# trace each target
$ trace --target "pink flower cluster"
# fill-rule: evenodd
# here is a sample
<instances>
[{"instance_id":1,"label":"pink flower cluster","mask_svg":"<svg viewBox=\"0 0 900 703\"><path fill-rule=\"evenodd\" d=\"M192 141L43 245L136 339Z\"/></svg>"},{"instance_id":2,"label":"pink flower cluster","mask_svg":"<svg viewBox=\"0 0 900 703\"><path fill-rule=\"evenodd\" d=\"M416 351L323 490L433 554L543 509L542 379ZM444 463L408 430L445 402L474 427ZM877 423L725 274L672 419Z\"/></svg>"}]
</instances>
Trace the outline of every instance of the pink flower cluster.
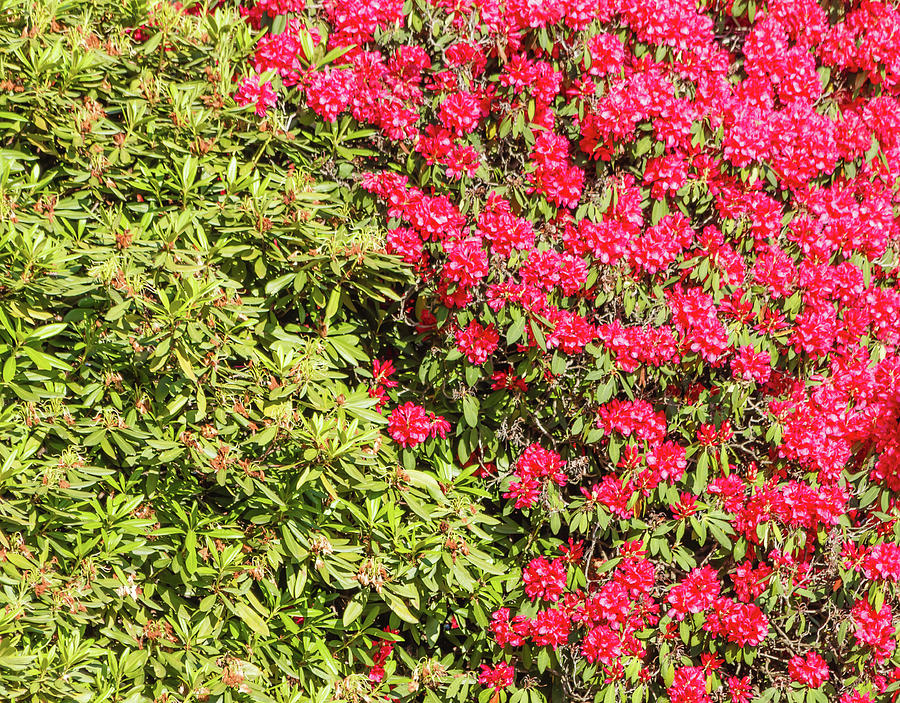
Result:
<instances>
[{"instance_id":1,"label":"pink flower cluster","mask_svg":"<svg viewBox=\"0 0 900 703\"><path fill-rule=\"evenodd\" d=\"M820 688L829 678L829 669L827 664L823 658L816 652L809 652L805 657L797 655L791 658L788 664L788 670L792 680L799 682L811 688Z\"/></svg>"},{"instance_id":2,"label":"pink flower cluster","mask_svg":"<svg viewBox=\"0 0 900 703\"><path fill-rule=\"evenodd\" d=\"M507 493L503 494L505 498L515 498L515 505L517 509L533 507L542 494L547 482L552 482L559 486L564 486L568 480L563 470L565 463L557 453L543 448L535 443L526 448L516 463L512 482Z\"/></svg>"},{"instance_id":3,"label":"pink flower cluster","mask_svg":"<svg viewBox=\"0 0 900 703\"><path fill-rule=\"evenodd\" d=\"M457 349L464 354L470 363L481 364L485 362L490 354L495 350L499 341L499 336L493 324L484 327L476 321L471 321L467 327L460 330L456 334Z\"/></svg>"},{"instance_id":4,"label":"pink flower cluster","mask_svg":"<svg viewBox=\"0 0 900 703\"><path fill-rule=\"evenodd\" d=\"M407 402L393 409L390 415L388 425L388 432L392 439L403 447L413 447L423 442L430 437L445 437L450 428L450 424L442 417L430 412L426 412L424 408L411 402Z\"/></svg>"},{"instance_id":5,"label":"pink flower cluster","mask_svg":"<svg viewBox=\"0 0 900 703\"><path fill-rule=\"evenodd\" d=\"M235 95L235 101L240 105L246 105L251 104L255 105L255 111L258 116L264 116L269 108L275 105L277 99L277 95L273 89L271 81L260 83L260 77L257 75L243 79Z\"/></svg>"}]
</instances>

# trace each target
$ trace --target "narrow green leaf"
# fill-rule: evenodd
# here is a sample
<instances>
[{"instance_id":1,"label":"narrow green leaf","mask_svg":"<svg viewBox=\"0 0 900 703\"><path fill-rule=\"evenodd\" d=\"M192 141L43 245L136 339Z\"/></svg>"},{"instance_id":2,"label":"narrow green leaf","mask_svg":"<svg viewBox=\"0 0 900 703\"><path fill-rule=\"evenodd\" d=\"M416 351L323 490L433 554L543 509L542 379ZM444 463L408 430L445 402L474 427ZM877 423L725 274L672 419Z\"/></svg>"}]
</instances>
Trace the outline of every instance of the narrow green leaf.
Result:
<instances>
[{"instance_id":1,"label":"narrow green leaf","mask_svg":"<svg viewBox=\"0 0 900 703\"><path fill-rule=\"evenodd\" d=\"M364 598L362 593L358 593L348 602L343 614L342 621L344 627L348 627L352 623L356 621L363 611L364 605Z\"/></svg>"},{"instance_id":2,"label":"narrow green leaf","mask_svg":"<svg viewBox=\"0 0 900 703\"><path fill-rule=\"evenodd\" d=\"M2 374L3 381L8 383L11 382L15 375L16 371L16 363L15 356L13 355L7 358L3 365Z\"/></svg>"},{"instance_id":3,"label":"narrow green leaf","mask_svg":"<svg viewBox=\"0 0 900 703\"><path fill-rule=\"evenodd\" d=\"M65 329L67 325L64 323L53 323L34 329L25 337L25 341L38 340L44 340L49 338L55 336Z\"/></svg>"},{"instance_id":4,"label":"narrow green leaf","mask_svg":"<svg viewBox=\"0 0 900 703\"><path fill-rule=\"evenodd\" d=\"M534 320L531 320L530 325L531 330L536 342L541 349L546 352L547 351L546 340L545 336L538 322Z\"/></svg>"},{"instance_id":5,"label":"narrow green leaf","mask_svg":"<svg viewBox=\"0 0 900 703\"><path fill-rule=\"evenodd\" d=\"M419 621L410 611L405 603L399 598L391 593L385 591L386 598L391 609L401 620L413 624L417 624Z\"/></svg>"},{"instance_id":6,"label":"narrow green leaf","mask_svg":"<svg viewBox=\"0 0 900 703\"><path fill-rule=\"evenodd\" d=\"M252 629L257 635L265 636L269 636L269 629L265 621L261 618L259 614L248 605L242 601L238 601L233 605L233 609L236 615Z\"/></svg>"}]
</instances>

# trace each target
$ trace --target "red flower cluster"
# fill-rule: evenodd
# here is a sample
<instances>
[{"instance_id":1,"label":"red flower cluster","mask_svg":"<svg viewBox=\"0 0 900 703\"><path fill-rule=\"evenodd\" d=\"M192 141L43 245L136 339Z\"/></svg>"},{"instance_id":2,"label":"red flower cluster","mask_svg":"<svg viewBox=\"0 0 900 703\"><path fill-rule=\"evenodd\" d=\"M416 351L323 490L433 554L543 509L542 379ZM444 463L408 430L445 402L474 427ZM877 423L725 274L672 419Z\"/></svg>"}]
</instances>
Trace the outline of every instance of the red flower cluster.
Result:
<instances>
[{"instance_id":1,"label":"red flower cluster","mask_svg":"<svg viewBox=\"0 0 900 703\"><path fill-rule=\"evenodd\" d=\"M514 683L515 670L513 666L505 662L501 662L493 667L483 664L481 666L482 671L478 680L479 684L499 690L507 688Z\"/></svg>"},{"instance_id":2,"label":"red flower cluster","mask_svg":"<svg viewBox=\"0 0 900 703\"><path fill-rule=\"evenodd\" d=\"M671 588L667 597L667 601L671 606L669 613L680 620L690 613L696 614L705 611L710 608L719 596L721 586L716 570L708 566L694 568L684 580Z\"/></svg>"},{"instance_id":3,"label":"red flower cluster","mask_svg":"<svg viewBox=\"0 0 900 703\"><path fill-rule=\"evenodd\" d=\"M483 326L476 321L472 321L466 328L459 330L456 334L457 347L466 357L471 364L483 364L498 345L499 336L493 325Z\"/></svg>"},{"instance_id":4,"label":"red flower cluster","mask_svg":"<svg viewBox=\"0 0 900 703\"><path fill-rule=\"evenodd\" d=\"M816 652L809 652L805 657L799 656L795 656L791 658L788 664L788 670L792 680L802 683L812 688L820 688L829 677L829 669L827 664L823 658Z\"/></svg>"},{"instance_id":5,"label":"red flower cluster","mask_svg":"<svg viewBox=\"0 0 900 703\"><path fill-rule=\"evenodd\" d=\"M876 661L884 660L891 655L896 647L896 634L890 606L885 603L877 610L871 606L867 600L861 599L854 604L851 613L856 626L855 637L860 644L870 647Z\"/></svg>"},{"instance_id":6,"label":"red flower cluster","mask_svg":"<svg viewBox=\"0 0 900 703\"><path fill-rule=\"evenodd\" d=\"M515 507L519 509L532 507L543 492L545 483L548 479L560 486L565 485L567 478L562 469L565 465L558 454L550 450L544 449L537 444L533 444L526 448L516 463L513 481L504 497L516 499Z\"/></svg>"},{"instance_id":7,"label":"red flower cluster","mask_svg":"<svg viewBox=\"0 0 900 703\"><path fill-rule=\"evenodd\" d=\"M565 590L567 577L566 560L562 557L549 561L543 557L537 557L530 562L523 571L522 578L525 585L525 592L531 600L542 599L553 602L558 601Z\"/></svg>"},{"instance_id":8,"label":"red flower cluster","mask_svg":"<svg viewBox=\"0 0 900 703\"><path fill-rule=\"evenodd\" d=\"M257 115L264 116L269 108L275 105L277 98L270 81L260 83L260 79L258 75L245 78L241 82L235 96L235 101L240 105L246 105L251 104L255 105L255 111Z\"/></svg>"},{"instance_id":9,"label":"red flower cluster","mask_svg":"<svg viewBox=\"0 0 900 703\"><path fill-rule=\"evenodd\" d=\"M690 666L677 668L675 672L672 684L668 689L668 693L671 703L711 703L712 699L707 692L706 683L706 671L701 667Z\"/></svg>"},{"instance_id":10,"label":"red flower cluster","mask_svg":"<svg viewBox=\"0 0 900 703\"><path fill-rule=\"evenodd\" d=\"M392 439L404 447L414 447L430 437L445 437L450 428L449 423L442 417L438 416L411 402L407 402L391 411L388 425L388 432Z\"/></svg>"},{"instance_id":11,"label":"red flower cluster","mask_svg":"<svg viewBox=\"0 0 900 703\"><path fill-rule=\"evenodd\" d=\"M385 673L384 665L393 652L394 640L380 640L375 642L376 650L372 657L373 663L369 671L368 677L371 682L380 682L383 680ZM386 627L383 632L396 635L399 634L399 631Z\"/></svg>"}]
</instances>

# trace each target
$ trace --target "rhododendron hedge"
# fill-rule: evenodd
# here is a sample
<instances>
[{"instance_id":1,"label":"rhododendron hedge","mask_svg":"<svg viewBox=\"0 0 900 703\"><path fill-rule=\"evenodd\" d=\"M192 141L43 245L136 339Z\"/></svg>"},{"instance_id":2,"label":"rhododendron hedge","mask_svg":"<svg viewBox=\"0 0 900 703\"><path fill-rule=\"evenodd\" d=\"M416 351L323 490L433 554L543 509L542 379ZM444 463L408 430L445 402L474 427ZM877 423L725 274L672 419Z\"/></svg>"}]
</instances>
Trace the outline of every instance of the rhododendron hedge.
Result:
<instances>
[{"instance_id":1,"label":"rhododendron hedge","mask_svg":"<svg viewBox=\"0 0 900 703\"><path fill-rule=\"evenodd\" d=\"M485 491L476 478L460 474L449 453L436 454L426 469L399 473L396 446L382 434L388 423L368 390L380 325L412 276L398 257L384 253L384 232L363 214L350 218L345 168L334 165L331 139L260 124L255 112L233 102L234 76L250 59L256 38L235 6L197 14L167 3L92 2L0 2L0 591L0 700L49 702L328 701L370 688L377 673L433 656L450 603L472 591L481 573L505 573L492 556L473 547L455 568L443 566L444 541L464 525L492 532L497 521L478 508ZM452 501L439 488L456 481ZM390 652L404 641L403 659Z\"/></svg>"},{"instance_id":2,"label":"rhododendron hedge","mask_svg":"<svg viewBox=\"0 0 900 703\"><path fill-rule=\"evenodd\" d=\"M6 221L0 294L2 423L0 684L7 699L168 701L597 701L864 703L895 700L900 684L896 621L900 572L900 228L900 12L888 1L742 0L369 0L25 4L7 0L0 58L0 206Z\"/></svg>"},{"instance_id":3,"label":"rhododendron hedge","mask_svg":"<svg viewBox=\"0 0 900 703\"><path fill-rule=\"evenodd\" d=\"M266 30L241 89L269 80L274 93L256 94L255 106L269 120L292 114L348 135L370 156L337 155L353 166L364 209L383 217L387 250L410 264L418 278L381 334L379 356L396 371L372 388L407 471L417 469L443 451L484 480L487 510L510 526L505 579L482 582L453 622L479 642L481 700L733 700L892 700L899 685L894 617L900 564L897 524L900 303L897 221L900 13L888 2L772 2L435 0L414 2L257 4L245 14L251 26ZM426 683L414 671L407 687L401 678L387 698L419 695L422 685L451 698L461 689L456 679ZM324 51L341 58L325 68L316 63Z\"/></svg>"}]
</instances>

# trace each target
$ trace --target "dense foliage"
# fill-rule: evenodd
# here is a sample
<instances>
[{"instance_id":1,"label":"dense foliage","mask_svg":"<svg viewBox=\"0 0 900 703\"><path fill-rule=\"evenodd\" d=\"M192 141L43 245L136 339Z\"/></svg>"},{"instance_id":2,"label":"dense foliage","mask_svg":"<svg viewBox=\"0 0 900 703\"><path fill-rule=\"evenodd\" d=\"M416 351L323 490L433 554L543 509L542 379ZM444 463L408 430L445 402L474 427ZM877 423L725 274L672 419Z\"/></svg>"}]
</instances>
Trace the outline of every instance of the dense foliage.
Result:
<instances>
[{"instance_id":1,"label":"dense foliage","mask_svg":"<svg viewBox=\"0 0 900 703\"><path fill-rule=\"evenodd\" d=\"M1 481L0 687L8 700L247 701L717 701L893 702L900 687L896 621L900 572L900 229L900 14L889 1L499 0L267 0L197 4L0 1L0 210L6 223L0 244Z\"/></svg>"},{"instance_id":2,"label":"dense foliage","mask_svg":"<svg viewBox=\"0 0 900 703\"><path fill-rule=\"evenodd\" d=\"M234 8L198 19L164 3L154 9L155 34L142 44L134 38L146 16L118 2L57 5L7 4L2 14L0 200L4 223L0 249L0 362L2 373L0 661L0 698L6 701L191 701L235 698L288 701L329 699L325 682L371 663L373 632L382 633L391 602L408 621L416 597L405 578L386 586L349 637L341 618L367 602L356 575L369 553L386 552L393 570L413 551L437 560L439 521L458 521L450 505L434 506L435 475L415 475L406 505L373 495L365 502L359 484L391 480L393 450L378 439L383 420L368 394L368 354L396 285L409 279L396 258L382 254L378 231L363 219L349 221L344 190L335 182L309 176L323 171L328 142L260 128L254 114L233 104L231 78L253 47L253 36Z\"/></svg>"}]
</instances>

